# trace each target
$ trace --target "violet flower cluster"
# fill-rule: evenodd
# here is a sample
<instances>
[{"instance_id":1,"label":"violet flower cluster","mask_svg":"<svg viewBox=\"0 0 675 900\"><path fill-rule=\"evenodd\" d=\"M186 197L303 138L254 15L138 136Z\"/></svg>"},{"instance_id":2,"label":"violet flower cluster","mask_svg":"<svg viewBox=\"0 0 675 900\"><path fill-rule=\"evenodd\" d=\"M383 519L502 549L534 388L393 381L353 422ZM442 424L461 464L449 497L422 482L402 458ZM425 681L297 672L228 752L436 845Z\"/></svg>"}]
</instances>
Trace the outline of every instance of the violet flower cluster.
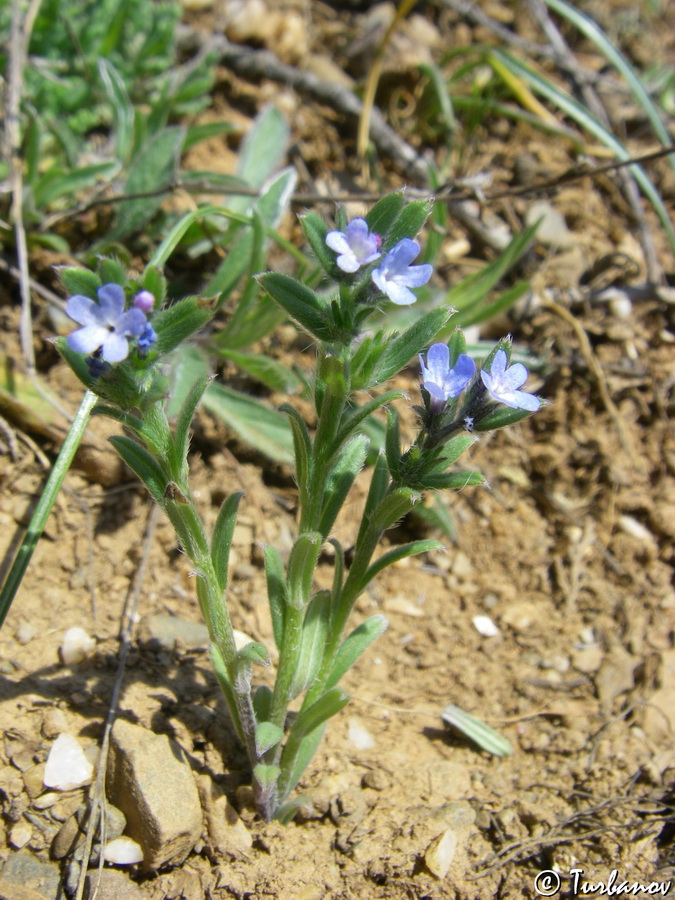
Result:
<instances>
[{"instance_id":1,"label":"violet flower cluster","mask_svg":"<svg viewBox=\"0 0 675 900\"><path fill-rule=\"evenodd\" d=\"M66 311L69 317L82 326L67 336L68 347L77 352L89 355L106 363L120 363L128 357L131 341L135 340L139 357L144 358L157 340L157 336L147 317L154 305L155 298L149 291L143 290L136 295L131 308L125 309L125 293L122 287L115 283L107 283L97 289L98 303L90 298L79 294L70 297L66 304Z\"/></svg>"},{"instance_id":2,"label":"violet flower cluster","mask_svg":"<svg viewBox=\"0 0 675 900\"><path fill-rule=\"evenodd\" d=\"M372 280L378 289L397 305L411 305L417 299L411 288L422 286L428 282L432 274L432 266L428 264L414 266L410 265L420 252L420 246L418 242L409 238L403 238L386 254L380 266L374 269L371 274ZM360 267L370 264L380 257L381 238L368 230L368 225L364 219L356 218L347 225L344 232L333 230L326 235L326 245L339 254L336 261L338 268L347 273L355 273Z\"/></svg>"}]
</instances>

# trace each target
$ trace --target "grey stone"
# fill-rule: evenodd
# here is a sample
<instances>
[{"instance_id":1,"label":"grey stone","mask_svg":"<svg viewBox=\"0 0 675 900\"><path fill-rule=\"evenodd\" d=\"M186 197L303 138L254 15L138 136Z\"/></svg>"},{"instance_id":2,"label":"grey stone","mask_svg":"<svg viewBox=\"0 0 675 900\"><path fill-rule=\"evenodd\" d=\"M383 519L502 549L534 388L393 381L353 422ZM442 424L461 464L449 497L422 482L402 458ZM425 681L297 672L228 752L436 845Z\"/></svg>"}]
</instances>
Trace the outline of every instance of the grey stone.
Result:
<instances>
[{"instance_id":1,"label":"grey stone","mask_svg":"<svg viewBox=\"0 0 675 900\"><path fill-rule=\"evenodd\" d=\"M61 859L73 852L84 840L85 836L84 832L81 828L75 815L73 815L63 824L55 836L51 846L51 854L54 859Z\"/></svg>"},{"instance_id":2,"label":"grey stone","mask_svg":"<svg viewBox=\"0 0 675 900\"><path fill-rule=\"evenodd\" d=\"M147 644L153 649L173 650L178 640L188 649L209 648L209 638L207 626L200 622L194 622L166 614L154 614L143 617L139 625L138 636L140 642Z\"/></svg>"},{"instance_id":3,"label":"grey stone","mask_svg":"<svg viewBox=\"0 0 675 900\"><path fill-rule=\"evenodd\" d=\"M197 788L184 752L176 742L163 735L156 735L143 727L118 719L112 729L107 774L107 789L109 800L125 814L127 821L126 833L140 844L144 852L143 868L155 869L165 864L178 864L184 860L202 834L202 814Z\"/></svg>"},{"instance_id":4,"label":"grey stone","mask_svg":"<svg viewBox=\"0 0 675 900\"><path fill-rule=\"evenodd\" d=\"M92 900L97 887L96 900L143 900L143 892L139 886L129 878L125 872L111 869L103 869L100 873L100 884L99 882L99 870L90 870L87 874L85 882L84 896L85 900Z\"/></svg>"},{"instance_id":5,"label":"grey stone","mask_svg":"<svg viewBox=\"0 0 675 900\"><path fill-rule=\"evenodd\" d=\"M42 862L26 851L21 851L10 855L0 871L0 879L3 889L7 890L6 885L15 885L16 891L11 895L17 899L22 898L21 888L25 890L24 896L29 896L29 891L45 900L56 900L63 897L60 887L60 875L58 867L54 864Z\"/></svg>"}]
</instances>

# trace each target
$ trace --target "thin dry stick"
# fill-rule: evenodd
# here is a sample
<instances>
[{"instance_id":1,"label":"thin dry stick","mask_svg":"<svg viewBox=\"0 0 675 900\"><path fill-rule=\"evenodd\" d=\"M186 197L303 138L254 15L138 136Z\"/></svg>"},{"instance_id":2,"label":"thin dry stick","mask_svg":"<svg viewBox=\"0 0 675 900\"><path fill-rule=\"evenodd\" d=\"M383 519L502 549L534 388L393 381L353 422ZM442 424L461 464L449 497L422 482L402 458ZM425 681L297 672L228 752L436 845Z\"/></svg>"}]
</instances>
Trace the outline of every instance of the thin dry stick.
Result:
<instances>
[{"instance_id":1,"label":"thin dry stick","mask_svg":"<svg viewBox=\"0 0 675 900\"><path fill-rule=\"evenodd\" d=\"M153 503L147 519L142 556L126 598L125 607L122 614L119 637L120 641L119 661L104 730L96 778L91 790L89 799L91 812L88 823L82 864L75 900L82 900L87 872L87 866L100 817L102 822L101 831L101 850L99 858L99 883L96 884L92 900L95 900L100 885L100 875L103 865L103 853L105 841L105 780L111 731L115 720L128 653L131 645L131 636L140 594L145 575L159 515L159 507Z\"/></svg>"},{"instance_id":2,"label":"thin dry stick","mask_svg":"<svg viewBox=\"0 0 675 900\"><path fill-rule=\"evenodd\" d=\"M371 119L374 108L376 91L380 80L386 48L390 41L393 34L401 22L418 1L416 0L402 0L383 36L377 49L366 80L361 113L359 119L357 137L357 154L364 161L367 150Z\"/></svg>"},{"instance_id":3,"label":"thin dry stick","mask_svg":"<svg viewBox=\"0 0 675 900\"><path fill-rule=\"evenodd\" d=\"M629 455L636 468L642 470L642 464L633 447L620 414L610 395L603 371L594 353L586 332L576 318L566 309L548 296L543 296L542 301L542 307L554 313L571 326L579 341L581 351L593 376L602 401L616 428L621 443L624 449Z\"/></svg>"},{"instance_id":4,"label":"thin dry stick","mask_svg":"<svg viewBox=\"0 0 675 900\"><path fill-rule=\"evenodd\" d=\"M610 120L604 105L594 88L578 69L577 58L552 20L542 0L526 0L527 4L536 20L548 38L554 51L554 58L560 68L564 68L570 75L571 80L577 84L586 106L605 126L609 127ZM637 185L630 171L626 169L618 169L617 173L625 196L637 221L640 241L645 259L649 280L655 283L660 279L661 271L656 250L650 230L645 218L644 205Z\"/></svg>"},{"instance_id":5,"label":"thin dry stick","mask_svg":"<svg viewBox=\"0 0 675 900\"><path fill-rule=\"evenodd\" d=\"M23 220L23 182L20 129L20 106L23 84L23 76L30 35L42 0L30 0L27 6L20 0L13 0L9 54L8 94L5 127L6 147L10 157L10 181L12 193L12 214L14 225L18 267L20 274L19 282L22 304L20 323L20 340L28 372L33 380L35 372L35 360L32 339L31 297L30 293L28 256L26 238Z\"/></svg>"}]
</instances>

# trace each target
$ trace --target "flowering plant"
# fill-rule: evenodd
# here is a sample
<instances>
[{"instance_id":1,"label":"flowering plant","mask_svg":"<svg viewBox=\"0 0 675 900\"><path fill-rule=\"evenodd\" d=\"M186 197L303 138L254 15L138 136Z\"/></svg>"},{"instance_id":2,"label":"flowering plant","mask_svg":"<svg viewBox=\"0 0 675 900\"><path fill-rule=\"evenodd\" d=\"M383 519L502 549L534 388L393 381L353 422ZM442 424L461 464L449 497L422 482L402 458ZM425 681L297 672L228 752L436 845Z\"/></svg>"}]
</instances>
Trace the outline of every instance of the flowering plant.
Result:
<instances>
[{"instance_id":1,"label":"flowering plant","mask_svg":"<svg viewBox=\"0 0 675 900\"><path fill-rule=\"evenodd\" d=\"M82 327L58 343L61 352L88 388L99 397L99 411L120 420L128 433L111 441L170 519L183 548L195 567L197 596L210 633L212 661L233 722L250 758L256 807L265 819L290 820L300 801L288 799L317 748L328 721L350 700L338 682L388 624L378 613L347 632L354 602L380 571L402 559L440 547L436 540L415 540L376 555L382 535L420 501L424 492L484 483L481 474L454 466L480 432L513 423L539 407L539 399L519 389L528 375L521 363L508 367L510 339L500 341L478 371L459 330L445 343L432 343L453 312L442 306L421 314L402 335L366 330L367 321L387 302L412 305L417 298L412 290L430 281L431 265L410 266L421 250L416 238L431 208L426 201L405 202L402 192L384 197L365 218L346 223L341 212L334 231L314 212L303 216L302 230L333 287L321 293L285 274L267 272L257 277L263 289L317 344L317 361L311 389L316 421L312 430L294 406L283 404L293 436L299 504L297 535L286 562L274 546L264 548L270 614L279 657L274 688L252 686L255 665L271 666L269 650L256 640L237 648L225 596L228 586L228 559L241 493L225 498L212 534L208 535L189 492L188 429L208 380L198 383L189 394L172 428L164 410L166 354L209 321L214 305L192 298L167 306L163 277L151 266L139 280L128 280L107 261L98 275L75 268L62 272L66 286L75 292L66 309ZM374 466L350 565L332 532L337 517L365 461L370 444L362 428L367 417L386 407L388 422L384 447ZM405 397L398 389L381 392L358 407L356 392L375 392L417 355L421 354L422 378L419 433L410 447L402 449L394 404ZM335 562L332 589L316 590L313 576L325 542L332 544ZM289 719L289 704L302 697L297 715Z\"/></svg>"}]
</instances>

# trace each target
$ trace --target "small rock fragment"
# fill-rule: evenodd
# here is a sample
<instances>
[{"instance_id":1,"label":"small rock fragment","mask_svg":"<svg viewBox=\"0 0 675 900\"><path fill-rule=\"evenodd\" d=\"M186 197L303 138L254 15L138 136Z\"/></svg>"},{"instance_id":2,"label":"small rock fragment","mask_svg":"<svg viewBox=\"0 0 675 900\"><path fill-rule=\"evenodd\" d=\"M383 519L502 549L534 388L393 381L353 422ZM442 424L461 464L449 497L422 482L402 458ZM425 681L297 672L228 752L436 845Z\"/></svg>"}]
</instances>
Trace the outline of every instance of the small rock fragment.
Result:
<instances>
[{"instance_id":1,"label":"small rock fragment","mask_svg":"<svg viewBox=\"0 0 675 900\"><path fill-rule=\"evenodd\" d=\"M18 850L22 848L31 840L33 833L29 824L23 821L19 821L13 825L9 833L8 839L11 846Z\"/></svg>"},{"instance_id":2,"label":"small rock fragment","mask_svg":"<svg viewBox=\"0 0 675 900\"><path fill-rule=\"evenodd\" d=\"M85 839L85 834L80 825L75 815L73 815L63 824L53 839L51 846L51 856L55 859L62 859L73 852Z\"/></svg>"},{"instance_id":3,"label":"small rock fragment","mask_svg":"<svg viewBox=\"0 0 675 900\"><path fill-rule=\"evenodd\" d=\"M22 776L27 794L33 800L38 797L43 792L44 786L44 777L45 767L44 763L40 763L24 771Z\"/></svg>"},{"instance_id":4,"label":"small rock fragment","mask_svg":"<svg viewBox=\"0 0 675 900\"><path fill-rule=\"evenodd\" d=\"M74 665L83 661L92 655L96 647L96 641L81 627L76 626L68 629L64 635L60 650L61 659L65 665Z\"/></svg>"},{"instance_id":5,"label":"small rock fragment","mask_svg":"<svg viewBox=\"0 0 675 900\"><path fill-rule=\"evenodd\" d=\"M246 854L252 847L253 839L251 834L228 799L222 787L207 775L199 775L197 781L198 788L205 815L208 833L213 844L221 852L233 854Z\"/></svg>"},{"instance_id":6,"label":"small rock fragment","mask_svg":"<svg viewBox=\"0 0 675 900\"><path fill-rule=\"evenodd\" d=\"M80 745L72 735L63 733L59 735L52 746L45 766L44 785L60 791L72 790L89 782L93 774L93 767L91 763L86 757Z\"/></svg>"},{"instance_id":7,"label":"small rock fragment","mask_svg":"<svg viewBox=\"0 0 675 900\"><path fill-rule=\"evenodd\" d=\"M27 645L35 636L37 632L35 626L31 623L23 621L19 624L16 631L16 637L18 642L23 645Z\"/></svg>"},{"instance_id":8,"label":"small rock fragment","mask_svg":"<svg viewBox=\"0 0 675 900\"><path fill-rule=\"evenodd\" d=\"M485 615L477 615L472 618L472 622L476 630L484 637L494 637L499 635L499 629L490 617Z\"/></svg>"},{"instance_id":9,"label":"small rock fragment","mask_svg":"<svg viewBox=\"0 0 675 900\"><path fill-rule=\"evenodd\" d=\"M118 719L112 729L107 774L107 787L109 799L126 815L128 835L138 842L142 848L144 869L153 869L165 864L178 864L184 860L201 835L202 815L197 789L188 763L180 746L165 735L157 735L140 726Z\"/></svg>"},{"instance_id":10,"label":"small rock fragment","mask_svg":"<svg viewBox=\"0 0 675 900\"><path fill-rule=\"evenodd\" d=\"M360 720L356 717L352 717L349 721L348 734L348 739L357 749L364 750L372 749L375 745L375 741L373 737Z\"/></svg>"},{"instance_id":11,"label":"small rock fragment","mask_svg":"<svg viewBox=\"0 0 675 900\"><path fill-rule=\"evenodd\" d=\"M135 900L142 900L145 895L143 891L124 871L113 869L103 869L100 873L97 869L93 869L87 873L85 883L84 900Z\"/></svg>"},{"instance_id":12,"label":"small rock fragment","mask_svg":"<svg viewBox=\"0 0 675 900\"><path fill-rule=\"evenodd\" d=\"M425 853L425 863L430 872L438 879L443 879L446 875L454 857L458 844L458 839L457 835L453 829L449 828L431 842Z\"/></svg>"},{"instance_id":13,"label":"small rock fragment","mask_svg":"<svg viewBox=\"0 0 675 900\"><path fill-rule=\"evenodd\" d=\"M574 237L568 228L563 215L546 200L540 200L531 204L526 213L525 220L528 227L540 220L536 235L537 240L546 245L557 248L567 248L573 245Z\"/></svg>"},{"instance_id":14,"label":"small rock fragment","mask_svg":"<svg viewBox=\"0 0 675 900\"><path fill-rule=\"evenodd\" d=\"M45 712L42 724L42 732L43 736L49 739L55 738L61 733L67 730L67 725L65 717L62 711L57 708L51 708Z\"/></svg>"},{"instance_id":15,"label":"small rock fragment","mask_svg":"<svg viewBox=\"0 0 675 900\"><path fill-rule=\"evenodd\" d=\"M130 865L138 863L143 860L143 851L140 845L130 837L125 836L121 836L107 843L104 850L104 857L106 861L116 865Z\"/></svg>"}]
</instances>

